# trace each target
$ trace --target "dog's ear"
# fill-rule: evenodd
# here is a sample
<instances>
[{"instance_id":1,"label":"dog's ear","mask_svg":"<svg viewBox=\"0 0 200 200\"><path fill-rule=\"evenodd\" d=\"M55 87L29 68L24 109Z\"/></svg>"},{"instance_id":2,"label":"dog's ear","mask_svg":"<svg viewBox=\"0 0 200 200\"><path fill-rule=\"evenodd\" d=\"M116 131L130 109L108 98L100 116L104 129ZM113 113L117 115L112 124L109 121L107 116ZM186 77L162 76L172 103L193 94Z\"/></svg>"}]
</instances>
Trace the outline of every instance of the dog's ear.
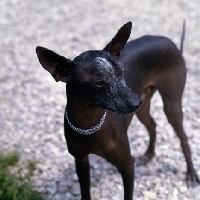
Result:
<instances>
[{"instance_id":1,"label":"dog's ear","mask_svg":"<svg viewBox=\"0 0 200 200\"><path fill-rule=\"evenodd\" d=\"M59 55L54 52L43 47L38 46L37 48L36 46L36 53L40 63L44 69L48 71L58 83L58 81L66 82L69 76L75 65L72 60L67 59L64 57Z\"/></svg>"},{"instance_id":2,"label":"dog's ear","mask_svg":"<svg viewBox=\"0 0 200 200\"><path fill-rule=\"evenodd\" d=\"M120 28L115 36L110 43L109 42L103 50L105 51L107 51L113 56L119 56L121 51L124 47L128 39L129 39L132 27L132 22L129 22L125 24Z\"/></svg>"}]
</instances>

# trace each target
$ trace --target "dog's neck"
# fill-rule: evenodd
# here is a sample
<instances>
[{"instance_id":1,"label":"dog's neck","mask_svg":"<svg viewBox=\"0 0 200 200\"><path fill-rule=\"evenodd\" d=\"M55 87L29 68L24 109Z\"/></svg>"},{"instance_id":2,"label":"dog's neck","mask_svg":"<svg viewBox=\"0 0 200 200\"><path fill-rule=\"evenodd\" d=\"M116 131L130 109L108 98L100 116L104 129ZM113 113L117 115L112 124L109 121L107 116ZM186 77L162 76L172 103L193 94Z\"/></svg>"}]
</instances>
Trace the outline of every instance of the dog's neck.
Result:
<instances>
[{"instance_id":1,"label":"dog's neck","mask_svg":"<svg viewBox=\"0 0 200 200\"><path fill-rule=\"evenodd\" d=\"M81 102L81 99L75 99L68 91L67 96L67 109L66 107L67 115L68 119L72 125L76 127L84 130L89 129L95 126L101 122L103 118L103 122L105 118L105 113L106 113L105 109L95 106L89 104L85 104Z\"/></svg>"},{"instance_id":2,"label":"dog's neck","mask_svg":"<svg viewBox=\"0 0 200 200\"><path fill-rule=\"evenodd\" d=\"M85 135L90 135L96 132L101 129L102 126L106 117L106 111L104 114L102 118L99 122L99 123L92 127L87 129L82 129L77 127L73 125L69 119L67 111L67 110L66 108L65 116L69 126L70 126L71 129L80 134Z\"/></svg>"}]
</instances>

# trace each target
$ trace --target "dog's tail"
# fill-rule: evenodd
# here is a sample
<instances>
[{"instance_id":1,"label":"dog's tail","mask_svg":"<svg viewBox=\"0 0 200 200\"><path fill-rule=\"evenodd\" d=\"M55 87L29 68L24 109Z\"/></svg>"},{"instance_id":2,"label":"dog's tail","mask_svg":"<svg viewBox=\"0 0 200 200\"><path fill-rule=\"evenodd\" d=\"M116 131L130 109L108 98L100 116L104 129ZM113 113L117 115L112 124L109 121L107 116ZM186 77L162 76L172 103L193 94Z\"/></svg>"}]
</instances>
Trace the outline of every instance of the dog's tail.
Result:
<instances>
[{"instance_id":1,"label":"dog's tail","mask_svg":"<svg viewBox=\"0 0 200 200\"><path fill-rule=\"evenodd\" d=\"M185 31L186 21L184 18L183 23L182 34L181 38L180 49L181 54L183 54L183 46L185 35Z\"/></svg>"}]
</instances>

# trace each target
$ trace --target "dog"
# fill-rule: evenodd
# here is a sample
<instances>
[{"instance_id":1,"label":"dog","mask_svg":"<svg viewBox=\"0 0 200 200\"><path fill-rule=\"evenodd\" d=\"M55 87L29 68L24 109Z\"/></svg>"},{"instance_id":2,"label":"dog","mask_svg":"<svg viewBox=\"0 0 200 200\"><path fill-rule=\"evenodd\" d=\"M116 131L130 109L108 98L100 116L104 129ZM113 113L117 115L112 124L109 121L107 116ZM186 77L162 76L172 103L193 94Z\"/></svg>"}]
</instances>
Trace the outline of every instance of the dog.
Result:
<instances>
[{"instance_id":1,"label":"dog","mask_svg":"<svg viewBox=\"0 0 200 200\"><path fill-rule=\"evenodd\" d=\"M181 102L183 92L186 79L186 68L184 59L182 55L183 38L183 34L181 42L181 50L179 50L171 40L165 37L147 35L127 43L132 29L132 23L128 22L121 27L113 39L106 46L103 50L91 50L82 53L72 61L52 51L40 46L36 47L36 51L39 61L43 68L49 72L56 81L66 82L67 105L65 110L64 123L65 136L69 153L74 156L77 174L79 179L81 192L82 200L90 200L90 173L88 155L95 154L104 158L117 168L122 177L124 188L124 200L130 200L133 198L134 176L134 163L135 159L130 155L130 148L127 135L127 131L134 113L145 126L149 132L150 140L147 150L142 159L145 163L150 161L155 153L156 129L156 124L150 114L150 100L156 90L158 90L162 98L164 106L164 111L175 132L180 139L182 148L187 165L187 174L186 178L188 185L193 185L199 184L199 179L192 164L191 154L186 135L183 128L183 116Z\"/></svg>"}]
</instances>

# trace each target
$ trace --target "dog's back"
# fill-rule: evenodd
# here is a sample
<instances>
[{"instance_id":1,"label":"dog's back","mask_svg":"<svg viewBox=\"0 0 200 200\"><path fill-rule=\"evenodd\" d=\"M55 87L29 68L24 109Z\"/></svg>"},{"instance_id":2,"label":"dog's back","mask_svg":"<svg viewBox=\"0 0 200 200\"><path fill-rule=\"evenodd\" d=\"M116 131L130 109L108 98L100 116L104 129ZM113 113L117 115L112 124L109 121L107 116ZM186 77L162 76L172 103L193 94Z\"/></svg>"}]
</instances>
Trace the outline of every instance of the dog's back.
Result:
<instances>
[{"instance_id":1,"label":"dog's back","mask_svg":"<svg viewBox=\"0 0 200 200\"><path fill-rule=\"evenodd\" d=\"M142 96L143 88L151 85L157 88L162 81L167 81L171 82L170 78L174 78L169 76L169 71L173 74L177 72L176 79L178 74L183 78L182 82L185 82L186 74L186 70L185 63L180 51L173 42L169 39L165 37L161 36L153 36L147 35L134 40L127 43L120 56L120 59L126 71L127 78L126 76L127 85L135 92Z\"/></svg>"},{"instance_id":2,"label":"dog's back","mask_svg":"<svg viewBox=\"0 0 200 200\"><path fill-rule=\"evenodd\" d=\"M148 131L150 136L150 141L146 153L141 158L142 163L145 163L151 160L155 153L156 131L156 124L150 113L150 101L155 91L158 90L162 98L164 106L164 111L170 124L171 124L180 140L182 148L187 164L187 181L188 185L194 185L200 182L194 169L192 161L190 148L187 141L187 137L184 131L183 125L182 96L186 80L186 68L184 59L182 55L185 27L184 23L183 33L181 39L181 46L180 51L170 39L160 36L151 36L147 35L127 43L121 53L120 59L126 71L126 84L136 93L142 98L144 103L141 108L136 114L140 121L144 124ZM129 125L131 121L131 117L130 116L128 120Z\"/></svg>"}]
</instances>

